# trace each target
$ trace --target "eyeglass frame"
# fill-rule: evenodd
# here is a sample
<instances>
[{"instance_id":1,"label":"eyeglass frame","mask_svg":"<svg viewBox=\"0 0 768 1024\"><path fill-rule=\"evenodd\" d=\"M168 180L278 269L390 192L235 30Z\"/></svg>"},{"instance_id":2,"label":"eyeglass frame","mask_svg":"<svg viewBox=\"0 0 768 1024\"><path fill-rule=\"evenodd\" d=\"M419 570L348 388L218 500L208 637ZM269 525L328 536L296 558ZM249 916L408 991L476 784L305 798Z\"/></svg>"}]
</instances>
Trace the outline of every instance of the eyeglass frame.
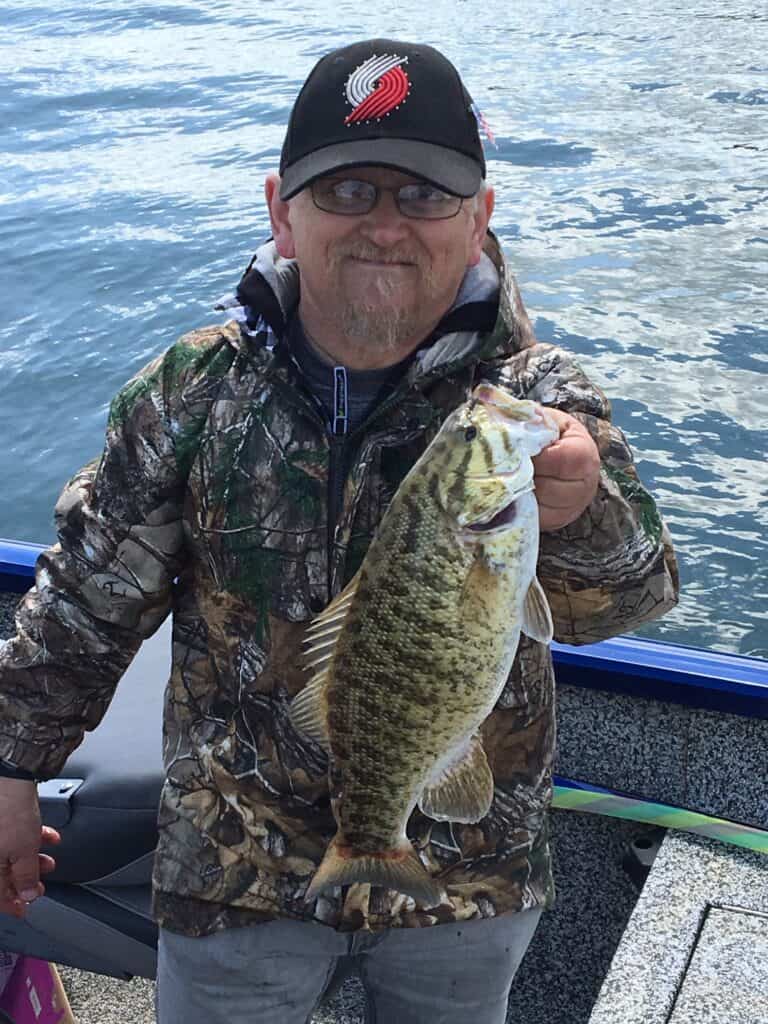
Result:
<instances>
[{"instance_id":1,"label":"eyeglass frame","mask_svg":"<svg viewBox=\"0 0 768 1024\"><path fill-rule=\"evenodd\" d=\"M424 180L407 183L397 186L380 186L367 180L351 177L320 177L311 182L308 187L315 207L326 213L347 217L367 215L376 208L383 192L391 193L399 213L407 219L423 221L441 221L455 218L461 211L465 197L455 195ZM363 211L344 211L329 209L319 204L315 192L315 187L324 181L345 182L352 182L368 186L374 190L371 205ZM424 216L420 217L406 213L400 206L400 193L403 189L415 186L428 185L448 197L459 200L459 204L454 212L445 216L433 217Z\"/></svg>"}]
</instances>

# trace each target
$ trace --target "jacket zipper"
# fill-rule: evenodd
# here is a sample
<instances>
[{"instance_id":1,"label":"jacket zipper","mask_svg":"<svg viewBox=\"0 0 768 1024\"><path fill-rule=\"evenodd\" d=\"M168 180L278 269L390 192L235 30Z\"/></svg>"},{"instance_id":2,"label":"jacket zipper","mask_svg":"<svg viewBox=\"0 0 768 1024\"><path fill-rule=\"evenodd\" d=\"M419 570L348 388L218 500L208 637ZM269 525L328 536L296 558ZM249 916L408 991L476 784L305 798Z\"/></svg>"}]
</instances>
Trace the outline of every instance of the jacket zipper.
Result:
<instances>
[{"instance_id":1,"label":"jacket zipper","mask_svg":"<svg viewBox=\"0 0 768 1024\"><path fill-rule=\"evenodd\" d=\"M342 510L345 482L346 441L349 430L349 403L347 370L342 366L334 366L334 384L333 415L329 427L328 509L327 514L327 586L329 603L333 597L333 571L336 533Z\"/></svg>"},{"instance_id":2,"label":"jacket zipper","mask_svg":"<svg viewBox=\"0 0 768 1024\"><path fill-rule=\"evenodd\" d=\"M348 384L346 368L337 365L334 369L334 400L333 415L330 421L325 409L315 395L307 391L303 397L297 390L285 387L278 378L275 382L292 404L298 404L317 424L322 426L329 442L329 456L327 486L327 531L326 546L328 603L333 598L333 564L336 530L341 515L346 474L345 467L349 429ZM301 378L301 369L290 354L288 358Z\"/></svg>"},{"instance_id":3,"label":"jacket zipper","mask_svg":"<svg viewBox=\"0 0 768 1024\"><path fill-rule=\"evenodd\" d=\"M347 456L349 433L348 385L346 369L337 365L334 369L334 414L330 421L317 397L310 394L298 403L319 424L323 425L329 440L329 456L327 490L328 496L327 534L326 544L328 601L333 600L333 570L336 534L343 507L344 490L346 479L345 465ZM369 427L371 422L398 404L410 388L410 383L400 386L375 411L364 426ZM450 367L449 372L455 373L474 361L470 358ZM295 403L298 396L293 389L284 388L286 398ZM300 367L290 355L289 360L301 375Z\"/></svg>"}]
</instances>

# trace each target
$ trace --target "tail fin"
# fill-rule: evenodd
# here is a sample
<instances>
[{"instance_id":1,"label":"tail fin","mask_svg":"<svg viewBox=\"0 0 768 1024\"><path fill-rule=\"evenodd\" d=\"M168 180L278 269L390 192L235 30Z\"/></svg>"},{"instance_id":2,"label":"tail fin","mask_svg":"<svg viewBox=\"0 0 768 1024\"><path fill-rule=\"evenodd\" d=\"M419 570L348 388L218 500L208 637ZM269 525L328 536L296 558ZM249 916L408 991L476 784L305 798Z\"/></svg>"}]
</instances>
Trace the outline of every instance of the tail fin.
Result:
<instances>
[{"instance_id":1,"label":"tail fin","mask_svg":"<svg viewBox=\"0 0 768 1024\"><path fill-rule=\"evenodd\" d=\"M306 901L313 899L332 886L365 883L382 886L411 896L424 907L434 907L442 901L443 890L430 876L419 860L411 844L406 840L397 847L375 853L359 851L342 843L339 836L335 836L314 876L306 894Z\"/></svg>"}]
</instances>

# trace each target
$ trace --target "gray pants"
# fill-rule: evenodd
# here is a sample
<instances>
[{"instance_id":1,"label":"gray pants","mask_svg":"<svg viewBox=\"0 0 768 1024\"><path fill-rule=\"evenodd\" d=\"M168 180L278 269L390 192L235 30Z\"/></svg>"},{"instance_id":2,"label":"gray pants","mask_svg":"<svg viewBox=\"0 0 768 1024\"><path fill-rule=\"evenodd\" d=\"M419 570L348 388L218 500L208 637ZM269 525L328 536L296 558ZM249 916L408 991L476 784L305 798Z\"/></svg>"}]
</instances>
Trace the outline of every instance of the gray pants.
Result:
<instances>
[{"instance_id":1,"label":"gray pants","mask_svg":"<svg viewBox=\"0 0 768 1024\"><path fill-rule=\"evenodd\" d=\"M324 925L285 920L228 930L200 938L190 938L161 929L158 960L157 1024L307 1024L341 958L354 958L366 991L368 1024L504 1024L509 990L516 971L534 933L542 912L538 909L491 919L413 929L396 929L382 933L339 933Z\"/></svg>"}]
</instances>

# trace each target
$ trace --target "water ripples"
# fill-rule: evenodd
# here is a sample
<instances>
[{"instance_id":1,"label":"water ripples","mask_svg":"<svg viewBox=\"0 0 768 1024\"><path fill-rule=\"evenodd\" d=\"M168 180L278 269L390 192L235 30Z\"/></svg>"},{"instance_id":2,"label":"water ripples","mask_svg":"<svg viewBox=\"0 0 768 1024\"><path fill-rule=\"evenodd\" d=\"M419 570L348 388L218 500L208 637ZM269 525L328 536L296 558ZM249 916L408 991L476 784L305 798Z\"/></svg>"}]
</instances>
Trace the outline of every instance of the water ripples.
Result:
<instances>
[{"instance_id":1,"label":"water ripples","mask_svg":"<svg viewBox=\"0 0 768 1024\"><path fill-rule=\"evenodd\" d=\"M65 0L50 6L16 0L6 5L0 51L0 236L5 303L0 325L0 466L6 486L0 501L0 535L42 542L51 538L50 509L64 479L99 450L109 399L124 380L183 331L212 320L211 302L234 285L252 252L269 232L262 194L264 175L276 167L292 99L314 60L333 46L374 35L419 39L438 45L457 63L497 138L487 149L489 175L498 190L494 225L513 264L540 338L568 346L613 400L615 418L632 440L640 470L664 510L680 555L685 594L678 610L643 632L684 642L768 655L768 476L765 469L768 348L768 169L767 19L744 0L722 6L707 0L692 10L651 0L637 15L588 1L570 9L548 2L510 7L499 0L436 0L428 5L384 0L369 12L348 0L309 7L294 0L273 0L247 9L236 0L202 0L154 4L121 0L84 6Z\"/></svg>"}]
</instances>

